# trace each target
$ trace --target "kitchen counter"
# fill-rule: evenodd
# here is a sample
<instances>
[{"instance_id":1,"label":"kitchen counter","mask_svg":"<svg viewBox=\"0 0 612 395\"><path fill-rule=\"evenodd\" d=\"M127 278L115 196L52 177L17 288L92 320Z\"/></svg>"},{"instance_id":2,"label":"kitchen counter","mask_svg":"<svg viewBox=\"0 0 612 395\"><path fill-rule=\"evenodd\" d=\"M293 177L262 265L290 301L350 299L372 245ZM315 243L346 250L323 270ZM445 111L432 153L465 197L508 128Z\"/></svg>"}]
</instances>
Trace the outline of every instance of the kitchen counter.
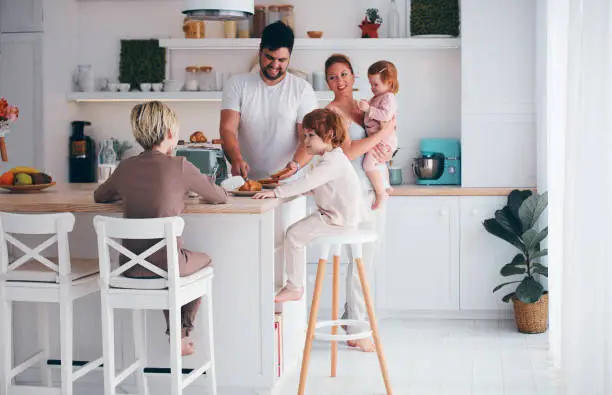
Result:
<instances>
[{"instance_id":1,"label":"kitchen counter","mask_svg":"<svg viewBox=\"0 0 612 395\"><path fill-rule=\"evenodd\" d=\"M406 185L401 185L393 186L393 192L389 195L394 196L507 196L513 189L528 189L535 190L535 187L506 187L502 188L498 187L486 188L473 188L457 186L439 185L434 185L430 186L424 185L404 184Z\"/></svg>"},{"instance_id":2,"label":"kitchen counter","mask_svg":"<svg viewBox=\"0 0 612 395\"><path fill-rule=\"evenodd\" d=\"M93 199L93 192L98 187L98 183L84 183L82 184L60 184L40 192L22 193L17 193L1 190L0 195L0 211L37 213L52 212L95 213L121 213L122 209L120 203L95 203ZM214 205L201 203L199 198L192 198L186 199L184 214L261 214L274 209L290 199L273 199L257 200L246 197L238 197L230 196L228 204Z\"/></svg>"},{"instance_id":3,"label":"kitchen counter","mask_svg":"<svg viewBox=\"0 0 612 395\"><path fill-rule=\"evenodd\" d=\"M185 248L206 253L211 256L215 271L213 283L213 305L218 395L252 395L256 393L271 394L297 372L304 341L307 314L306 299L282 305L275 305L273 297L277 289L283 285L284 235L287 228L306 215L306 198L254 200L248 197L230 197L228 204L214 205L200 203L199 198L187 199L184 213L185 227L182 235ZM39 213L72 212L77 218L69 239L71 256L96 259L98 251L93 219L95 215L121 216L122 204L98 204L93 202L93 192L99 184L60 184L44 191L33 193L0 192L0 211ZM101 355L100 310L99 298L93 297L80 302L80 313L75 316L74 350L79 360L92 361ZM161 312L149 312L147 316L148 353L147 368L168 368L169 347ZM118 329L115 335L118 349L117 368L122 370L131 364L132 336L129 316L118 315ZM196 345L196 354L183 359L185 369L197 366L207 348L201 322L199 318L193 335ZM15 321L14 333L20 333L36 326L36 306L18 306L18 316L25 318ZM14 340L17 360L25 360L29 355L29 337L23 336ZM151 376L151 395L163 394L157 388L167 388L161 377ZM280 313L282 321L282 345L275 332L275 318ZM126 393L134 393L138 390L126 380L121 386ZM203 379L194 383L200 392L207 386ZM280 357L282 365L280 376L275 358ZM54 315L50 326L55 328L58 319ZM28 380L37 380L38 376L33 374ZM59 354L54 354L51 359L58 358ZM59 349L55 343L51 349Z\"/></svg>"}]
</instances>

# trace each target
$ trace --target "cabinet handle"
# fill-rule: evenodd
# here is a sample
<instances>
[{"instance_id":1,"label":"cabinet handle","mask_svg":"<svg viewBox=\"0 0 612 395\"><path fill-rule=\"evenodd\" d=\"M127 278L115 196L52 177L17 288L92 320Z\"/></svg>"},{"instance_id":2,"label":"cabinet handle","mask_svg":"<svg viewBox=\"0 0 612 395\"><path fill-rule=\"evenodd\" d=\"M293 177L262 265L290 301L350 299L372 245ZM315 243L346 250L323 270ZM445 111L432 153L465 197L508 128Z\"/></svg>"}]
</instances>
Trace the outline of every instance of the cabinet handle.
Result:
<instances>
[{"instance_id":1,"label":"cabinet handle","mask_svg":"<svg viewBox=\"0 0 612 395\"><path fill-rule=\"evenodd\" d=\"M472 215L474 216L478 214L479 214L479 210L475 209L472 209L471 212Z\"/></svg>"},{"instance_id":2,"label":"cabinet handle","mask_svg":"<svg viewBox=\"0 0 612 395\"><path fill-rule=\"evenodd\" d=\"M439 216L440 216L444 217L448 215L448 210L444 209L440 209L442 210L439 210Z\"/></svg>"}]
</instances>

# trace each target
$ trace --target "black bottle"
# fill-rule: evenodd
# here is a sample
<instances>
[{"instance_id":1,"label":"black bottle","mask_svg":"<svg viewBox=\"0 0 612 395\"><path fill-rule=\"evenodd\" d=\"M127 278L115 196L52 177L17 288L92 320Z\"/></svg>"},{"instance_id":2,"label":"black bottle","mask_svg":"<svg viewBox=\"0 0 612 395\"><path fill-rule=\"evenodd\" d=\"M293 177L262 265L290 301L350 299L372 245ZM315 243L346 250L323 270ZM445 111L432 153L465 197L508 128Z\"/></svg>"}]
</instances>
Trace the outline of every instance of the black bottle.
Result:
<instances>
[{"instance_id":1,"label":"black bottle","mask_svg":"<svg viewBox=\"0 0 612 395\"><path fill-rule=\"evenodd\" d=\"M72 129L72 134L70 138L69 155L69 182L74 183L88 183L97 181L96 165L95 144L94 140L90 137L84 134L84 127L92 124L87 121L74 121L71 123Z\"/></svg>"}]
</instances>

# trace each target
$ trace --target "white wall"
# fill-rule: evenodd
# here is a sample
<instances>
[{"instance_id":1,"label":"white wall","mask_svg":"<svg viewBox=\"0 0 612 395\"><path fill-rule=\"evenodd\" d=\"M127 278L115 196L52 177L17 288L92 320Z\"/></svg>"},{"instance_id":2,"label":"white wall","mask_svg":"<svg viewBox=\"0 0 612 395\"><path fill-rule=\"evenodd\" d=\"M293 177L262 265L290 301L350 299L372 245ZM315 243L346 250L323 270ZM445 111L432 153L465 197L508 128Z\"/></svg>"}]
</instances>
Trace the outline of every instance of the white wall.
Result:
<instances>
[{"instance_id":1,"label":"white wall","mask_svg":"<svg viewBox=\"0 0 612 395\"><path fill-rule=\"evenodd\" d=\"M460 137L460 49L443 50L383 51L344 51L352 59L361 76L365 76L367 67L376 60L385 59L393 61L399 69L400 82L398 128L401 150L395 162L405 167L404 178L410 180L409 159L417 154L420 137ZM120 39L183 37L181 1L140 1L77 1L77 51L70 72L79 64L91 64L97 77L117 79L120 45ZM324 37L359 37L358 25L364 8L379 5L384 18L387 0L335 0L331 3L320 0L297 0L292 2L295 6L296 37L305 37L306 30L324 30ZM113 136L131 140L129 112L134 103L98 103L94 104L79 104L75 118L92 121L91 135L97 139ZM247 71L256 52L197 53L183 53L176 57L173 66L175 78L183 79L182 66L190 64L211 65L218 71L233 73ZM188 136L193 130L202 130L211 138L218 137L220 103L170 103L177 113L181 124L182 136ZM324 60L334 51L296 51L292 58L291 66L309 73L323 68ZM207 35L219 36L221 32L217 23L207 23ZM367 79L360 78L360 87L367 90ZM69 128L67 124L62 143L68 140ZM59 171L60 162L51 164Z\"/></svg>"}]
</instances>

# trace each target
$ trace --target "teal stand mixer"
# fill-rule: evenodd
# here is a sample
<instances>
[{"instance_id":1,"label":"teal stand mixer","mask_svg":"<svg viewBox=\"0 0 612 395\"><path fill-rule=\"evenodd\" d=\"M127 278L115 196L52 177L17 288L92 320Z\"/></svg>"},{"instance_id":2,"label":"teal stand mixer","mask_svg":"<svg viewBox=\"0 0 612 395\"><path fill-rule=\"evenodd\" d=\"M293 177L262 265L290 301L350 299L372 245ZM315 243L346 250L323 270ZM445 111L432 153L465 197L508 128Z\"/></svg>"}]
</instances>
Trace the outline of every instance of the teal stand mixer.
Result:
<instances>
[{"instance_id":1,"label":"teal stand mixer","mask_svg":"<svg viewBox=\"0 0 612 395\"><path fill-rule=\"evenodd\" d=\"M421 185L461 185L461 158L460 142L458 139L436 138L421 139L420 146L420 152L421 156L414 159L412 166L413 171L416 177L416 184Z\"/></svg>"}]
</instances>

